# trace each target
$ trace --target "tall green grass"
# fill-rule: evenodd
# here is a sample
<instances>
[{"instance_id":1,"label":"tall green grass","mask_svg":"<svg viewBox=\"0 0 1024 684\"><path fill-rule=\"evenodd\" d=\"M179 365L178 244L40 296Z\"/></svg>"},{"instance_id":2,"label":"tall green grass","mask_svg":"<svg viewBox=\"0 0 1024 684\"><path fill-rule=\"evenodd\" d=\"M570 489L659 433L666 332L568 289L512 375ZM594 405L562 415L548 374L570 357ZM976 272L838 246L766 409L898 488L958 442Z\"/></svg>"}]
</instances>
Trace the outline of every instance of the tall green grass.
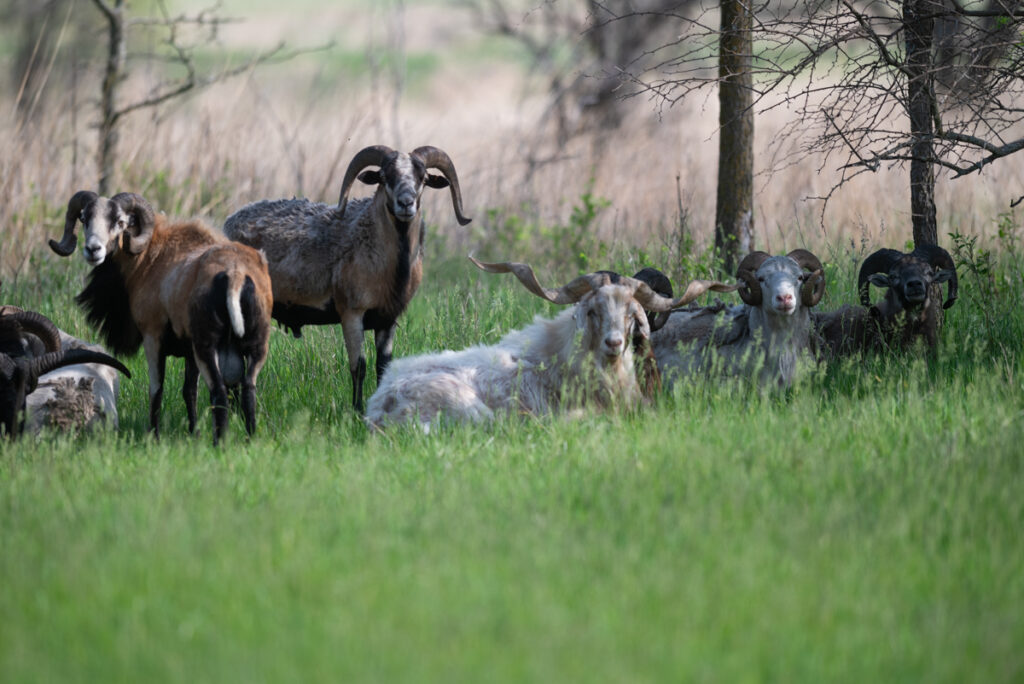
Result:
<instances>
[{"instance_id":1,"label":"tall green grass","mask_svg":"<svg viewBox=\"0 0 1024 684\"><path fill-rule=\"evenodd\" d=\"M208 414L196 439L186 436L179 363L170 362L161 441L147 437L146 372L141 354L128 363L135 376L122 384L120 433L0 442L0 681L76 681L1019 681L1024 674L1024 378L1021 374L1024 287L1016 259L998 255L987 273L973 275L962 268L962 298L947 314L942 350L933 360L917 352L857 359L818 370L789 392L762 394L711 379L687 383L634 412L444 428L427 436L408 429L371 437L354 415L339 328L310 329L300 342L276 331L259 385L259 429L250 442L235 415L224 448L212 449ZM490 341L552 308L503 279L481 274L436 246L427 263L427 278L398 331L396 356ZM80 261L45 258L28 270L37 275L5 286L0 299L39 309L76 335L92 337L71 302L86 268ZM853 299L854 257L837 253L829 261L829 306ZM547 283L574 276L551 264L541 274Z\"/></svg>"}]
</instances>

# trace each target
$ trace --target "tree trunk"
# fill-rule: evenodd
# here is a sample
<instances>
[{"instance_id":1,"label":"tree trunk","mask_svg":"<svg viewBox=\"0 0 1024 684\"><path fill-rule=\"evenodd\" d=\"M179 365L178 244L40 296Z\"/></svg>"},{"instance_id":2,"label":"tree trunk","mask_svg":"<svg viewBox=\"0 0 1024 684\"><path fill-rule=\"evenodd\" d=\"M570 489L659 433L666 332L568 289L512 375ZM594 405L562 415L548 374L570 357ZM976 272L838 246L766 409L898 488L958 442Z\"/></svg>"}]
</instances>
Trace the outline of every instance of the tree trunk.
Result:
<instances>
[{"instance_id":1,"label":"tree trunk","mask_svg":"<svg viewBox=\"0 0 1024 684\"><path fill-rule=\"evenodd\" d=\"M748 0L723 0L721 6L721 32L719 40L719 111L720 136L715 235L716 251L722 256L726 270L731 272L742 257L750 251L753 226L753 147L754 129L751 62L752 48L752 15Z\"/></svg>"},{"instance_id":2,"label":"tree trunk","mask_svg":"<svg viewBox=\"0 0 1024 684\"><path fill-rule=\"evenodd\" d=\"M126 42L124 29L123 0L116 0L113 7L101 5L108 23L108 53L101 95L101 120L99 130L99 154L98 159L99 173L98 194L108 197L113 178L118 139L119 114L117 110L117 92L123 79L126 57Z\"/></svg>"},{"instance_id":3,"label":"tree trunk","mask_svg":"<svg viewBox=\"0 0 1024 684\"><path fill-rule=\"evenodd\" d=\"M934 172L934 151L932 137L935 131L933 113L936 109L932 74L933 70L933 36L936 12L943 8L933 0L904 0L903 13L906 49L907 95L907 108L910 124L911 141L910 188L914 246L938 243L936 211L934 200L935 177Z\"/></svg>"}]
</instances>

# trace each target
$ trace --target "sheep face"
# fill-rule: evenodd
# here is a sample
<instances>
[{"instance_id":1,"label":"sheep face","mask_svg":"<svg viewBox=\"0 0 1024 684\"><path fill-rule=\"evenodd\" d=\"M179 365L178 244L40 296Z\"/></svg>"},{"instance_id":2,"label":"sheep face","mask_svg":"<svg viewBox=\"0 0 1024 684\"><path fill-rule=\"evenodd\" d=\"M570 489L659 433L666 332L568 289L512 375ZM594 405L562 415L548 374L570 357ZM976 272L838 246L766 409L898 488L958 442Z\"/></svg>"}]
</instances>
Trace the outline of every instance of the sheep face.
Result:
<instances>
[{"instance_id":1,"label":"sheep face","mask_svg":"<svg viewBox=\"0 0 1024 684\"><path fill-rule=\"evenodd\" d=\"M774 257L765 262L758 270L756 275L762 291L762 301L767 304L765 310L773 314L783 316L790 316L797 310L799 290L803 282L804 275L797 264L787 257Z\"/></svg>"},{"instance_id":2,"label":"sheep face","mask_svg":"<svg viewBox=\"0 0 1024 684\"><path fill-rule=\"evenodd\" d=\"M821 296L814 292L818 287L818 281L822 279L820 269L808 272L795 260L789 256L772 256L763 260L753 273L744 277L742 267L739 276L747 282L746 288L740 290L741 296L747 304L761 307L769 316L788 317L794 315L802 305L813 306Z\"/></svg>"},{"instance_id":3,"label":"sheep face","mask_svg":"<svg viewBox=\"0 0 1024 684\"><path fill-rule=\"evenodd\" d=\"M437 189L448 187L449 183L444 177L428 174L426 164L417 156L393 150L385 156L378 170L367 170L359 174L358 179L367 185L379 185L386 195L386 200L389 211L400 221L406 223L412 222L419 210L420 198L424 188L428 186Z\"/></svg>"},{"instance_id":4,"label":"sheep face","mask_svg":"<svg viewBox=\"0 0 1024 684\"><path fill-rule=\"evenodd\" d=\"M131 218L120 205L107 198L100 197L84 209L80 217L84 230L83 256L92 267L102 263L108 254L115 252L120 239L131 223Z\"/></svg>"},{"instance_id":5,"label":"sheep face","mask_svg":"<svg viewBox=\"0 0 1024 684\"><path fill-rule=\"evenodd\" d=\"M872 307L872 315L894 315L902 311L920 311L928 309L938 310L938 300L933 304L930 298L939 283L947 283L947 296L941 307L948 310L957 300L958 284L954 261L947 251L937 245L922 245L907 254L891 249L881 249L867 257L861 267L858 277L858 289L862 305L866 307L871 306L869 288L870 283L887 289L882 313Z\"/></svg>"},{"instance_id":6,"label":"sheep face","mask_svg":"<svg viewBox=\"0 0 1024 684\"><path fill-rule=\"evenodd\" d=\"M933 265L911 255L904 255L893 263L887 273L876 273L869 276L868 281L877 287L886 288L895 295L903 310L914 310L926 305L931 285L950 281L956 273L952 269L933 269Z\"/></svg>"},{"instance_id":7,"label":"sheep face","mask_svg":"<svg viewBox=\"0 0 1024 684\"><path fill-rule=\"evenodd\" d=\"M604 366L614 365L631 357L632 341L637 337L648 339L650 335L649 323L642 307L634 298L629 287L609 284L583 296L579 302L574 313L577 329L581 334L581 346L594 354Z\"/></svg>"},{"instance_id":8,"label":"sheep face","mask_svg":"<svg viewBox=\"0 0 1024 684\"><path fill-rule=\"evenodd\" d=\"M154 211L140 196L129 193L121 193L111 198L102 197L91 191L78 191L70 200L66 211L64 233L61 241L49 240L50 247L60 256L69 256L74 252L77 242L76 228L79 222L84 226L85 238L83 257L93 267L103 263L108 256L123 248L134 254L140 253L146 244L154 222Z\"/></svg>"}]
</instances>

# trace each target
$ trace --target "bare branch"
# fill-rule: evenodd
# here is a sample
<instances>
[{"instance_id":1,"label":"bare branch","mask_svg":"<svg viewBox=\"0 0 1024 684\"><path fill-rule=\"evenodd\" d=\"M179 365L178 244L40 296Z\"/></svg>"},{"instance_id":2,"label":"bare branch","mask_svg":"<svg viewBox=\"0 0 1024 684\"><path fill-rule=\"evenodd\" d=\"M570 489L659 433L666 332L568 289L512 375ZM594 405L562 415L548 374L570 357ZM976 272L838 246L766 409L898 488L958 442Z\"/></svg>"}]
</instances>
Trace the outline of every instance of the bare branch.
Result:
<instances>
[{"instance_id":1,"label":"bare branch","mask_svg":"<svg viewBox=\"0 0 1024 684\"><path fill-rule=\"evenodd\" d=\"M260 65L286 61L296 56L330 48L334 44L299 50L285 51L285 45L283 42L270 49L261 53L238 66L219 73L200 77L196 75L194 64L190 57L180 53L177 61L185 67L188 73L185 79L172 83L163 84L157 93L139 101L120 107L115 113L115 117L119 118L136 110L158 106L189 91L203 88L247 72Z\"/></svg>"},{"instance_id":2,"label":"bare branch","mask_svg":"<svg viewBox=\"0 0 1024 684\"><path fill-rule=\"evenodd\" d=\"M967 17L975 17L982 18L987 17L991 18L1010 17L1024 17L1024 10L969 10L962 6L958 0L950 0L956 14Z\"/></svg>"},{"instance_id":3,"label":"bare branch","mask_svg":"<svg viewBox=\"0 0 1024 684\"><path fill-rule=\"evenodd\" d=\"M970 165L959 167L953 178L960 177L981 169L993 161L1024 149L1024 138L1020 139L998 146L977 137L955 133L946 133L939 138L977 147L989 152L988 156Z\"/></svg>"}]
</instances>

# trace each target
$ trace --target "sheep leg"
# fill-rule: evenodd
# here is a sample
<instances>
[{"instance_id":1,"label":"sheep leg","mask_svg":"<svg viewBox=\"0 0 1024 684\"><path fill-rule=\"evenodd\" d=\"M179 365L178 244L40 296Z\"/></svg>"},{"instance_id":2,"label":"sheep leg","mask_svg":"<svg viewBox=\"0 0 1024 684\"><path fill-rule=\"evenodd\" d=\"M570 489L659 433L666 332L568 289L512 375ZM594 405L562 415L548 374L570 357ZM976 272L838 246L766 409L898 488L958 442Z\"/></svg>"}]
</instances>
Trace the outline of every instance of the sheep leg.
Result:
<instances>
[{"instance_id":1,"label":"sheep leg","mask_svg":"<svg viewBox=\"0 0 1024 684\"><path fill-rule=\"evenodd\" d=\"M384 372L391 361L393 348L393 340L396 324L392 323L389 327L375 330L376 362L376 377L379 386Z\"/></svg>"},{"instance_id":2,"label":"sheep leg","mask_svg":"<svg viewBox=\"0 0 1024 684\"><path fill-rule=\"evenodd\" d=\"M190 356L185 356L185 368L184 381L182 389L182 394L186 409L188 421L188 430L190 434L194 434L197 420L197 402L199 370L194 359Z\"/></svg>"},{"instance_id":3,"label":"sheep leg","mask_svg":"<svg viewBox=\"0 0 1024 684\"><path fill-rule=\"evenodd\" d=\"M364 333L363 320L363 311L350 311L340 312L342 320L343 333L349 364L349 368L353 386L353 406L360 415L364 412L363 403L363 387L366 371L366 365L362 350Z\"/></svg>"},{"instance_id":4,"label":"sheep leg","mask_svg":"<svg viewBox=\"0 0 1024 684\"><path fill-rule=\"evenodd\" d=\"M216 447L228 423L228 395L226 386L218 364L217 353L213 347L201 349L194 348L195 361L201 374L209 389L214 428L213 442Z\"/></svg>"},{"instance_id":5,"label":"sheep leg","mask_svg":"<svg viewBox=\"0 0 1024 684\"><path fill-rule=\"evenodd\" d=\"M166 355L162 349L159 340L149 337L144 340L144 348L147 359L149 379L150 419L150 429L154 436L159 439L159 419L161 409L166 360Z\"/></svg>"},{"instance_id":6,"label":"sheep leg","mask_svg":"<svg viewBox=\"0 0 1024 684\"><path fill-rule=\"evenodd\" d=\"M266 347L265 342L262 347L258 347L248 355L245 376L243 382L241 400L247 433L253 435L256 428L256 379L265 361L266 355Z\"/></svg>"}]
</instances>

